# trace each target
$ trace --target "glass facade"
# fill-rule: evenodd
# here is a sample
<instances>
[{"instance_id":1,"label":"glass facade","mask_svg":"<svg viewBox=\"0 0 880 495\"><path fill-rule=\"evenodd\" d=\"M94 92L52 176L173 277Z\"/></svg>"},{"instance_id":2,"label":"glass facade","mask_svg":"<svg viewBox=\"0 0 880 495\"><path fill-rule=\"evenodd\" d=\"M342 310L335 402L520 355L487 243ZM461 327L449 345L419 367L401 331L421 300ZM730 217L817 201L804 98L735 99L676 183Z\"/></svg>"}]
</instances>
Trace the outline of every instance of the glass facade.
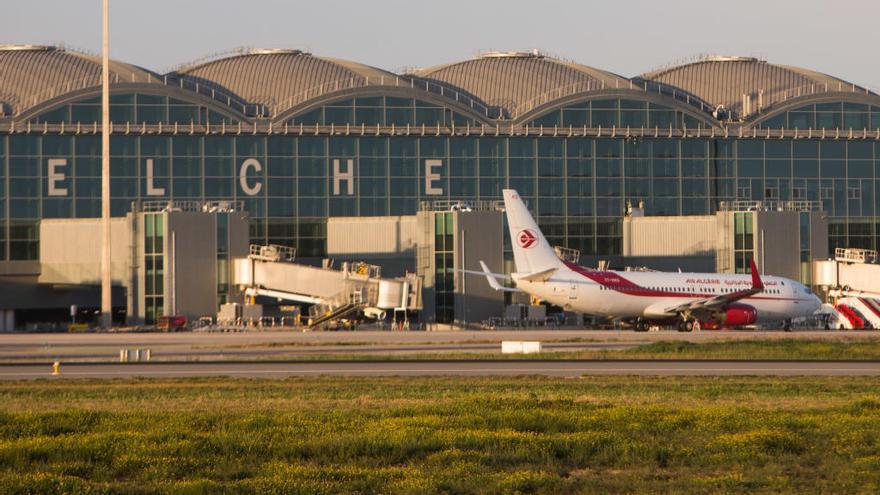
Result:
<instances>
[{"instance_id":1,"label":"glass facade","mask_svg":"<svg viewBox=\"0 0 880 495\"><path fill-rule=\"evenodd\" d=\"M754 258L754 214L749 212L737 212L733 214L734 230L734 273L750 273L750 263Z\"/></svg>"},{"instance_id":2,"label":"glass facade","mask_svg":"<svg viewBox=\"0 0 880 495\"><path fill-rule=\"evenodd\" d=\"M475 120L445 107L414 99L388 96L372 96L336 101L301 114L289 120L288 124L321 125L364 125L427 126L458 126L475 125Z\"/></svg>"},{"instance_id":3,"label":"glass facade","mask_svg":"<svg viewBox=\"0 0 880 495\"><path fill-rule=\"evenodd\" d=\"M846 102L834 102L808 105L789 111L779 113L764 120L758 126L762 128L778 129L782 128L793 129L815 129L834 130L839 129L852 130L875 130L880 129L880 107L866 104Z\"/></svg>"},{"instance_id":4,"label":"glass facade","mask_svg":"<svg viewBox=\"0 0 880 495\"><path fill-rule=\"evenodd\" d=\"M331 216L413 215L423 200L499 200L502 188L516 188L529 203L551 243L578 249L586 256L620 254L621 218L627 201L644 201L648 215L712 214L723 200L819 200L830 217L830 247L877 248L877 188L880 177L880 144L869 140L772 139L495 137L335 136L230 136L113 135L111 146L111 204L113 216L123 216L135 201L178 199L211 200L242 199L251 217L251 242L295 246L304 258L325 255L326 219ZM100 216L100 137L17 134L0 137L0 258L12 261L38 258L38 221L42 218L92 218Z\"/></svg>"},{"instance_id":5,"label":"glass facade","mask_svg":"<svg viewBox=\"0 0 880 495\"><path fill-rule=\"evenodd\" d=\"M166 96L147 94L115 94L110 96L110 118L113 123L188 124L232 124L234 120L204 106ZM50 123L89 124L101 123L101 100L99 96L59 107L41 114L30 120L33 124Z\"/></svg>"},{"instance_id":6,"label":"glass facade","mask_svg":"<svg viewBox=\"0 0 880 495\"><path fill-rule=\"evenodd\" d=\"M454 258L455 246L454 217L452 213L435 213L434 218L435 224L434 261L435 271L434 275L435 303L435 321L439 323L450 323L454 320L455 308L455 279Z\"/></svg>"},{"instance_id":7,"label":"glass facade","mask_svg":"<svg viewBox=\"0 0 880 495\"><path fill-rule=\"evenodd\" d=\"M124 216L134 202L162 200L241 200L250 215L250 242L294 246L300 257L315 258L326 255L326 218L334 216L412 215L425 200L500 200L503 188L516 188L528 202L550 243L580 250L583 256L607 257L621 254L621 219L627 202L643 202L648 215L697 215L714 213L722 201L748 200L819 201L829 216L829 247L879 248L877 189L880 178L880 143L874 139L822 136L794 139L743 137L706 137L709 124L671 107L625 98L593 98L551 110L527 123L532 127L648 128L703 129L699 136L664 137L662 132L639 137L564 137L553 132L527 136L484 127L472 118L451 109L414 98L372 96L341 99L285 119L292 132L267 129L247 133L214 127L197 133L179 132L170 126L159 130L114 133L111 139L111 215ZM100 135L38 127L0 135L0 260L37 260L39 253L38 221L43 218L95 218L100 216ZM113 95L111 116L116 123L233 123L207 107L167 97L137 93ZM839 102L807 105L767 119L761 125L789 127L831 127L880 128L880 107ZM95 122L101 116L96 98L66 104L32 119L32 123ZM373 125L375 129L364 133L348 127ZM451 132L452 127L471 126L469 132Z\"/></svg>"},{"instance_id":8,"label":"glass facade","mask_svg":"<svg viewBox=\"0 0 880 495\"><path fill-rule=\"evenodd\" d=\"M164 215L160 213L144 214L145 270L145 323L150 324L155 323L158 318L164 315L164 276L165 272L164 239Z\"/></svg>"},{"instance_id":9,"label":"glass facade","mask_svg":"<svg viewBox=\"0 0 880 495\"><path fill-rule=\"evenodd\" d=\"M595 99L546 113L540 117L529 122L529 126L566 127L576 127L609 128L613 127L648 128L693 128L708 127L704 122L685 113L659 104L643 101L623 99Z\"/></svg>"},{"instance_id":10,"label":"glass facade","mask_svg":"<svg viewBox=\"0 0 880 495\"><path fill-rule=\"evenodd\" d=\"M218 306L228 302L229 286L230 281L229 278L230 269L229 258L229 246L230 242L229 235L229 215L222 213L216 215L217 245L217 284Z\"/></svg>"}]
</instances>

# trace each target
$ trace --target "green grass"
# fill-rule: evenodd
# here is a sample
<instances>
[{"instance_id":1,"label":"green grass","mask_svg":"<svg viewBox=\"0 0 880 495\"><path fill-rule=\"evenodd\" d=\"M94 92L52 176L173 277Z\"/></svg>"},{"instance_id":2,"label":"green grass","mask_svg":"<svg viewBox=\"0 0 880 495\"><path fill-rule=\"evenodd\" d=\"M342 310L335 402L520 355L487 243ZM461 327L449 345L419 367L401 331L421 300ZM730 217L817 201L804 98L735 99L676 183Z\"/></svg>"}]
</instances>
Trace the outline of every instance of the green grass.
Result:
<instances>
[{"instance_id":1,"label":"green grass","mask_svg":"<svg viewBox=\"0 0 880 495\"><path fill-rule=\"evenodd\" d=\"M714 341L697 343L680 341L661 341L629 349L602 352L605 358L683 359L716 359L819 360L880 360L880 339L869 339L858 341L816 340L793 339Z\"/></svg>"},{"instance_id":2,"label":"green grass","mask_svg":"<svg viewBox=\"0 0 880 495\"><path fill-rule=\"evenodd\" d=\"M327 378L276 380L230 380L226 379L30 382L0 383L0 493L693 493L877 493L880 489L880 378L738 378L602 377L574 379L538 378L456 378Z\"/></svg>"}]
</instances>

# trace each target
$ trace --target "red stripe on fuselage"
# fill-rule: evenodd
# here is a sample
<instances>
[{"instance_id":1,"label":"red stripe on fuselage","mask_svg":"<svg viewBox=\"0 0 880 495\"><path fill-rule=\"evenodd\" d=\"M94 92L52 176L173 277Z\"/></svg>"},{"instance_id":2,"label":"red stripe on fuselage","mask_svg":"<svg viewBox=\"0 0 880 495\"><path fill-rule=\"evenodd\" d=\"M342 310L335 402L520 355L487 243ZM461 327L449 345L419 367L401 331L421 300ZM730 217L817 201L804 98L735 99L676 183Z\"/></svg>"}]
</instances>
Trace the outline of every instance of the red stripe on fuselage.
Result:
<instances>
[{"instance_id":1,"label":"red stripe on fuselage","mask_svg":"<svg viewBox=\"0 0 880 495\"><path fill-rule=\"evenodd\" d=\"M636 296L659 297L714 297L714 294L689 293L673 291L661 291L639 286L621 275L617 272L609 271L593 271L569 262L564 262L567 267L573 271L607 288L624 294Z\"/></svg>"},{"instance_id":2,"label":"red stripe on fuselage","mask_svg":"<svg viewBox=\"0 0 880 495\"><path fill-rule=\"evenodd\" d=\"M721 295L731 296L735 297L737 292L724 293L720 294L702 293L693 293L673 291L663 291L647 288L634 283L626 278L620 275L619 272L607 271L590 270L567 261L562 261L566 266L573 271L611 290L628 295L646 297L672 297L695 298L709 298ZM800 300L795 298L752 297L747 297L743 299L790 300Z\"/></svg>"}]
</instances>

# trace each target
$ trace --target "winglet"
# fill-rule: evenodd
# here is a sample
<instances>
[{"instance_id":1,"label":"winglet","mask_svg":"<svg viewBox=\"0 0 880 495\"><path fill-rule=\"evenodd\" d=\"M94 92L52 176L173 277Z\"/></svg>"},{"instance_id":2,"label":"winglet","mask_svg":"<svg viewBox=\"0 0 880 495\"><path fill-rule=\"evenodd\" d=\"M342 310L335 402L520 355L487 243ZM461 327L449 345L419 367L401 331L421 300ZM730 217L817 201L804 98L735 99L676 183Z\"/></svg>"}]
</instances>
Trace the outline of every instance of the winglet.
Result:
<instances>
[{"instance_id":1,"label":"winglet","mask_svg":"<svg viewBox=\"0 0 880 495\"><path fill-rule=\"evenodd\" d=\"M487 265L480 259L480 265L487 280L491 288L497 291L512 292L519 292L519 289L514 288L510 288L502 286L495 277L495 275L491 273Z\"/></svg>"},{"instance_id":2,"label":"winglet","mask_svg":"<svg viewBox=\"0 0 880 495\"><path fill-rule=\"evenodd\" d=\"M764 285L761 279L755 263L753 258L750 261L750 267L752 279L752 289L764 290Z\"/></svg>"}]
</instances>

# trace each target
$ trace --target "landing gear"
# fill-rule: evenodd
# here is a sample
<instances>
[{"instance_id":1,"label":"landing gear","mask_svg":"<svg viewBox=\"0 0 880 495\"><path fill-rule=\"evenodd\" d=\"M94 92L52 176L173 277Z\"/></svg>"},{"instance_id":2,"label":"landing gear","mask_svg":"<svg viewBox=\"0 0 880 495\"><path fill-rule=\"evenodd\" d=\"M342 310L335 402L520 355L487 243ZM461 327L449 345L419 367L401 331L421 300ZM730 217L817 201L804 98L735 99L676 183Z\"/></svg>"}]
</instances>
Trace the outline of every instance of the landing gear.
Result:
<instances>
[{"instance_id":1,"label":"landing gear","mask_svg":"<svg viewBox=\"0 0 880 495\"><path fill-rule=\"evenodd\" d=\"M649 326L647 322L641 319L640 319L635 322L633 327L635 332L647 332L649 328Z\"/></svg>"},{"instance_id":2,"label":"landing gear","mask_svg":"<svg viewBox=\"0 0 880 495\"><path fill-rule=\"evenodd\" d=\"M788 320L784 320L783 325L783 330L786 332L791 332L792 330L792 324L790 319L786 319Z\"/></svg>"},{"instance_id":3,"label":"landing gear","mask_svg":"<svg viewBox=\"0 0 880 495\"><path fill-rule=\"evenodd\" d=\"M692 332L697 331L698 333L701 329L701 326L699 320L688 318L684 318L679 322L678 329L679 332Z\"/></svg>"}]
</instances>

